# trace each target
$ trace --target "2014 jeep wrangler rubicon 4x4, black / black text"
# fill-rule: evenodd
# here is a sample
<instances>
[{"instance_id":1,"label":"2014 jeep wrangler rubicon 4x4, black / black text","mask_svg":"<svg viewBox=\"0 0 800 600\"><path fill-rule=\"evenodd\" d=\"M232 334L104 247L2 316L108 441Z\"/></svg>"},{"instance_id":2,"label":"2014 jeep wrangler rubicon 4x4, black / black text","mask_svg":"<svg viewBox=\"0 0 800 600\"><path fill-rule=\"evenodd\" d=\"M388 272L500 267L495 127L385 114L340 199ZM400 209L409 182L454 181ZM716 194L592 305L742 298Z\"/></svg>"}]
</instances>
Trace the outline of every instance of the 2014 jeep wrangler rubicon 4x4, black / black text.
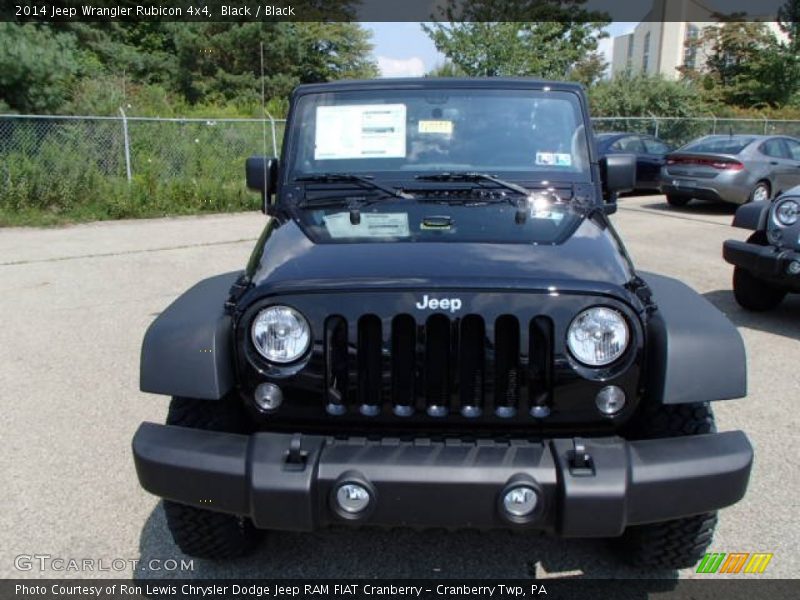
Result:
<instances>
[{"instance_id":1,"label":"2014 jeep wrangler rubicon 4x4, black / black text","mask_svg":"<svg viewBox=\"0 0 800 600\"><path fill-rule=\"evenodd\" d=\"M220 559L250 550L262 530L310 531L334 524L456 528L540 530L564 537L611 537L635 564L676 568L694 564L710 542L718 509L736 503L746 492L753 449L742 431L716 432L709 402L745 396L745 350L736 328L704 298L674 279L636 271L607 216L615 209L616 193L634 185L634 158L623 154L597 160L586 99L579 85L521 79L419 79L303 85L293 92L281 158L252 158L246 165L248 187L260 190L269 219L245 270L204 279L177 299L148 328L141 352L141 390L172 397L166 424L142 423L132 443L141 486L162 498L174 541L188 554Z\"/></svg>"}]
</instances>

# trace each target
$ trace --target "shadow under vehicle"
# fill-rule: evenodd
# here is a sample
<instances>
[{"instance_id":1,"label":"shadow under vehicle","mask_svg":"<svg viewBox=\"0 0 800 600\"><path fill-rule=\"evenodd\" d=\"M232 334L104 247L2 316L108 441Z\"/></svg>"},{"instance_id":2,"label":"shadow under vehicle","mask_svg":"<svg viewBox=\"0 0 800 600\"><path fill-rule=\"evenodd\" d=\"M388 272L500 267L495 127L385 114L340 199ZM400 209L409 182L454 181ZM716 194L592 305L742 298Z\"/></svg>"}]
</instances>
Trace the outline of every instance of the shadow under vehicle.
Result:
<instances>
[{"instance_id":1,"label":"shadow under vehicle","mask_svg":"<svg viewBox=\"0 0 800 600\"><path fill-rule=\"evenodd\" d=\"M142 346L140 388L172 398L166 425L143 422L132 443L141 486L164 499L166 521L176 543L188 554L220 559L247 553L265 530L312 531L333 526L370 526L543 532L566 538L609 538L632 564L669 570L695 564L711 541L718 510L737 502L745 493L754 454L742 431L717 432L709 402L746 395L744 346L736 329L716 308L678 280L636 271L608 216L615 211L616 194L633 187L635 166L631 155L597 157L584 92L578 84L494 78L386 80L305 85L293 91L281 158L252 158L246 164L248 187L259 190L269 219L245 270L204 279L173 302L149 327Z\"/></svg>"}]
</instances>

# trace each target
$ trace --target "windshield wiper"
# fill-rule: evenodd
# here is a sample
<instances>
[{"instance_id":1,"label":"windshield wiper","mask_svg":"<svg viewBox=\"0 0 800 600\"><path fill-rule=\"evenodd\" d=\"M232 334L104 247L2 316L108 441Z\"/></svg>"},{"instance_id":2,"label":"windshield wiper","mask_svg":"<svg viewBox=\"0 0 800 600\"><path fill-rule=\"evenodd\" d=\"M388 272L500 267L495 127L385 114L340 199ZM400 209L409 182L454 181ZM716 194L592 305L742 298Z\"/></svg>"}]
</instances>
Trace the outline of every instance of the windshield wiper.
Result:
<instances>
[{"instance_id":1,"label":"windshield wiper","mask_svg":"<svg viewBox=\"0 0 800 600\"><path fill-rule=\"evenodd\" d=\"M414 179L425 181L448 182L471 182L480 183L484 181L492 182L499 186L523 195L529 195L531 191L515 183L506 181L488 173L472 172L443 172L429 175L418 175Z\"/></svg>"},{"instance_id":2,"label":"windshield wiper","mask_svg":"<svg viewBox=\"0 0 800 600\"><path fill-rule=\"evenodd\" d=\"M306 182L329 183L341 182L358 184L365 188L378 190L390 196L405 199L410 199L414 197L398 189L383 185L373 181L371 177L358 175L350 173L322 173L324 174L307 175L298 177L293 180L296 182ZM312 205L314 202L305 201L303 205Z\"/></svg>"}]
</instances>

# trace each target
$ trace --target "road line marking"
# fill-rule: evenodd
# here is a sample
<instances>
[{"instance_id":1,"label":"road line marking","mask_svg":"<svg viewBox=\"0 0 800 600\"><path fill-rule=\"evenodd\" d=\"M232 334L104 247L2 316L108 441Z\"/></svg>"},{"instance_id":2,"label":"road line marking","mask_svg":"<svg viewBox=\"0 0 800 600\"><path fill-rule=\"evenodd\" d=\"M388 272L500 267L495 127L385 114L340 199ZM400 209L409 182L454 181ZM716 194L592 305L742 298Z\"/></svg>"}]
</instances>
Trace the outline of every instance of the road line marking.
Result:
<instances>
[{"instance_id":1,"label":"road line marking","mask_svg":"<svg viewBox=\"0 0 800 600\"><path fill-rule=\"evenodd\" d=\"M104 253L80 255L42 259L33 259L4 262L0 263L0 266L11 266L41 263L55 262L93 258L111 257L147 253L152 253L166 251L187 249L236 244L255 241L259 238L245 238L235 240L212 242L146 249Z\"/></svg>"},{"instance_id":2,"label":"road line marking","mask_svg":"<svg viewBox=\"0 0 800 600\"><path fill-rule=\"evenodd\" d=\"M646 214L661 216L680 220L697 222L707 224L728 228L732 227L731 223L720 223L715 221L711 221L695 217L677 214L671 214L667 211L662 212L657 209L647 209L635 207L624 207L618 205L618 210L623 211L638 212ZM731 221L733 216L731 215Z\"/></svg>"}]
</instances>

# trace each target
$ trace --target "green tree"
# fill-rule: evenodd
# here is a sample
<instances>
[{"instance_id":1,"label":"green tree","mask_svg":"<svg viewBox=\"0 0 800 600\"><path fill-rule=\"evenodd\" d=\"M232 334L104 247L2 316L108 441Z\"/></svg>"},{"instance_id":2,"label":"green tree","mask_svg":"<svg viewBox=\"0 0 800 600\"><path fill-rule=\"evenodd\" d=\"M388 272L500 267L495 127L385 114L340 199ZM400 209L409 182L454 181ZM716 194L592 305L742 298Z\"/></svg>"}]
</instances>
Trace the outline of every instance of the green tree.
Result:
<instances>
[{"instance_id":1,"label":"green tree","mask_svg":"<svg viewBox=\"0 0 800 600\"><path fill-rule=\"evenodd\" d=\"M21 25L4 21L0 26L0 104L14 111L35 113L56 111L67 100L76 77L81 70L76 57L77 50L74 38L68 34L54 32L49 27L30 24Z\"/></svg>"},{"instance_id":2,"label":"green tree","mask_svg":"<svg viewBox=\"0 0 800 600\"><path fill-rule=\"evenodd\" d=\"M661 76L650 76L643 74L623 74L610 79L599 82L590 91L589 97L592 114L598 117L622 115L627 116L694 117L707 112L707 107L699 95L693 82L668 80Z\"/></svg>"},{"instance_id":3,"label":"green tree","mask_svg":"<svg viewBox=\"0 0 800 600\"><path fill-rule=\"evenodd\" d=\"M261 59L261 43L264 48L264 83L267 96L285 96L295 84L326 81L331 79L372 77L377 75L377 67L369 57L372 48L368 32L357 24L345 23L251 23L220 23L196 24L192 27L183 26L176 33L176 46L179 64L178 88L190 102L232 100L254 101L260 95Z\"/></svg>"},{"instance_id":4,"label":"green tree","mask_svg":"<svg viewBox=\"0 0 800 600\"><path fill-rule=\"evenodd\" d=\"M445 61L442 63L437 65L427 73L426 72L425 77L463 77L465 74L461 68L449 61Z\"/></svg>"},{"instance_id":5,"label":"green tree","mask_svg":"<svg viewBox=\"0 0 800 600\"><path fill-rule=\"evenodd\" d=\"M588 93L593 117L673 117L659 123L659 137L675 144L684 143L690 139L708 132L706 122L686 118L708 114L709 110L692 81L678 81L668 80L661 76L650 76L643 74L623 74L608 80L599 81ZM617 120L599 122L604 131L639 131L643 133L654 133L654 121L647 119L632 120L624 118Z\"/></svg>"},{"instance_id":6,"label":"green tree","mask_svg":"<svg viewBox=\"0 0 800 600\"><path fill-rule=\"evenodd\" d=\"M680 69L684 77L699 81L708 99L719 98L725 105L748 107L763 105L780 106L786 103L800 86L800 71L797 54L788 45L780 43L764 22L752 22L733 20L724 20L718 25L706 27L698 38L687 40L687 47L706 56L705 64L696 69Z\"/></svg>"},{"instance_id":7,"label":"green tree","mask_svg":"<svg viewBox=\"0 0 800 600\"><path fill-rule=\"evenodd\" d=\"M585 74L593 70L597 63L596 52L599 40L607 35L602 29L610 22L605 14L587 11L583 8L586 0L514 0L500 4L484 0L459 1L449 0L439 15L447 22L436 22L422 26L439 51L466 74L472 76L535 76L554 79L565 79L573 72Z\"/></svg>"},{"instance_id":8,"label":"green tree","mask_svg":"<svg viewBox=\"0 0 800 600\"><path fill-rule=\"evenodd\" d=\"M796 57L800 52L800 0L789 0L778 10L778 23L781 29L789 38L788 48Z\"/></svg>"},{"instance_id":9,"label":"green tree","mask_svg":"<svg viewBox=\"0 0 800 600\"><path fill-rule=\"evenodd\" d=\"M797 82L792 96L787 102L796 106L800 106L800 0L789 0L778 10L778 23L781 29L788 36L788 43L784 44L784 55L786 59L786 69L790 79Z\"/></svg>"},{"instance_id":10,"label":"green tree","mask_svg":"<svg viewBox=\"0 0 800 600\"><path fill-rule=\"evenodd\" d=\"M588 88L592 87L602 79L608 67L608 63L599 52L592 52L574 65L571 69L568 75L569 79L581 83Z\"/></svg>"}]
</instances>

